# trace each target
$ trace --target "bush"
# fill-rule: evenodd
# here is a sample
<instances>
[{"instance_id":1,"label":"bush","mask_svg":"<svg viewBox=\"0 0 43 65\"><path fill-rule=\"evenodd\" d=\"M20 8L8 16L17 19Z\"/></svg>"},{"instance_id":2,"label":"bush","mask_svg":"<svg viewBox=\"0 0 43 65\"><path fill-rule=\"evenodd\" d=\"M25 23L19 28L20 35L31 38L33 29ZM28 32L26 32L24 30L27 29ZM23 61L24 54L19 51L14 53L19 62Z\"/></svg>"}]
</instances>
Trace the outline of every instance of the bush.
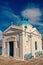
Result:
<instances>
[{"instance_id":1,"label":"bush","mask_svg":"<svg viewBox=\"0 0 43 65\"><path fill-rule=\"evenodd\" d=\"M34 54L37 56L39 56L43 54L41 53L43 52L39 51Z\"/></svg>"},{"instance_id":2,"label":"bush","mask_svg":"<svg viewBox=\"0 0 43 65\"><path fill-rule=\"evenodd\" d=\"M31 53L29 54L25 54L24 58L25 56L25 60L26 59L32 58L33 56Z\"/></svg>"}]
</instances>

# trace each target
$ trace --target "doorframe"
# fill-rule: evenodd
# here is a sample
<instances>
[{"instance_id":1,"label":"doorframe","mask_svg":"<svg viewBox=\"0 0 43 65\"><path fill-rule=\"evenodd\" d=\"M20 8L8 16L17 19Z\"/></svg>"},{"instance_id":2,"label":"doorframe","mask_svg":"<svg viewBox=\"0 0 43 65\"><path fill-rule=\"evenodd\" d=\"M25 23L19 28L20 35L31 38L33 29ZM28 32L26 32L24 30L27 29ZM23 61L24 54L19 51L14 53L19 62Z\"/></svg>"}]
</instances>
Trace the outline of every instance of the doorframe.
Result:
<instances>
[{"instance_id":1,"label":"doorframe","mask_svg":"<svg viewBox=\"0 0 43 65\"><path fill-rule=\"evenodd\" d=\"M14 41L9 41L9 50L8 53L9 51L9 56L12 56L13 58L14 54ZM13 42L13 47L12 45L13 48L13 52L12 50L13 55L10 55L10 51L11 51L10 45L11 43L10 42Z\"/></svg>"}]
</instances>

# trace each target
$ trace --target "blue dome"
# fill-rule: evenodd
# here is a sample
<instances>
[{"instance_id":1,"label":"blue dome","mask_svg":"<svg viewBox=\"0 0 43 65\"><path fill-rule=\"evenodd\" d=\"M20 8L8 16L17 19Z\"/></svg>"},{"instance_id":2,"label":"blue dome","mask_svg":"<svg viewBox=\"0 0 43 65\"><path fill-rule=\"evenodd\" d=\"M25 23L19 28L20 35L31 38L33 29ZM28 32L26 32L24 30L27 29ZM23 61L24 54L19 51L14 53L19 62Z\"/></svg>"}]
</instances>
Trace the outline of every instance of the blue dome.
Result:
<instances>
[{"instance_id":1,"label":"blue dome","mask_svg":"<svg viewBox=\"0 0 43 65\"><path fill-rule=\"evenodd\" d=\"M24 20L19 23L20 24L30 24L30 21L26 21Z\"/></svg>"}]
</instances>

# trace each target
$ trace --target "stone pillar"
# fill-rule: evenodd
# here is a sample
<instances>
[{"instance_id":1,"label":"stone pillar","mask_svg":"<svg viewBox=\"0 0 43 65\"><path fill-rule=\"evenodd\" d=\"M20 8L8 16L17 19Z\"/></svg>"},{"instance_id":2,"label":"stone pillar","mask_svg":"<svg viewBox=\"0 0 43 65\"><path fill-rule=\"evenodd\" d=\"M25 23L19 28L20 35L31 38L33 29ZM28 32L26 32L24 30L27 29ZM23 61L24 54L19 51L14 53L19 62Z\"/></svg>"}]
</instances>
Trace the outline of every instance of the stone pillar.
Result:
<instances>
[{"instance_id":1,"label":"stone pillar","mask_svg":"<svg viewBox=\"0 0 43 65\"><path fill-rule=\"evenodd\" d=\"M4 56L4 42L3 40L2 47L2 56Z\"/></svg>"},{"instance_id":2,"label":"stone pillar","mask_svg":"<svg viewBox=\"0 0 43 65\"><path fill-rule=\"evenodd\" d=\"M16 47L17 41L15 39L14 44L14 57L16 58L17 57L16 54Z\"/></svg>"},{"instance_id":3,"label":"stone pillar","mask_svg":"<svg viewBox=\"0 0 43 65\"><path fill-rule=\"evenodd\" d=\"M7 44L7 51L9 57L9 41Z\"/></svg>"},{"instance_id":4,"label":"stone pillar","mask_svg":"<svg viewBox=\"0 0 43 65\"><path fill-rule=\"evenodd\" d=\"M24 37L20 36L20 58L23 59L23 38Z\"/></svg>"},{"instance_id":5,"label":"stone pillar","mask_svg":"<svg viewBox=\"0 0 43 65\"><path fill-rule=\"evenodd\" d=\"M6 56L6 50L5 43L5 39L3 40L2 49L2 56Z\"/></svg>"}]
</instances>

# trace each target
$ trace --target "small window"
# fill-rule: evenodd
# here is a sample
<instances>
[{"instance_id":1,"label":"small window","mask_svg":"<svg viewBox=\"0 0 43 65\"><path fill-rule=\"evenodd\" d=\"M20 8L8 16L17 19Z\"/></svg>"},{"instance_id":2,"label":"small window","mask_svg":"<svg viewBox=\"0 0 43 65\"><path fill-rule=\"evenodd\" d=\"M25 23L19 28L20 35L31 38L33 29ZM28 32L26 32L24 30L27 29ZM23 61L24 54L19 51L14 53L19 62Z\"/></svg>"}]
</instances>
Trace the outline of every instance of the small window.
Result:
<instances>
[{"instance_id":1,"label":"small window","mask_svg":"<svg viewBox=\"0 0 43 65\"><path fill-rule=\"evenodd\" d=\"M37 50L37 41L35 41L35 50Z\"/></svg>"},{"instance_id":2,"label":"small window","mask_svg":"<svg viewBox=\"0 0 43 65\"><path fill-rule=\"evenodd\" d=\"M43 49L43 42L42 44L42 51Z\"/></svg>"},{"instance_id":3,"label":"small window","mask_svg":"<svg viewBox=\"0 0 43 65\"><path fill-rule=\"evenodd\" d=\"M27 29L27 26L23 27L26 29Z\"/></svg>"},{"instance_id":4,"label":"small window","mask_svg":"<svg viewBox=\"0 0 43 65\"><path fill-rule=\"evenodd\" d=\"M28 35L28 38L32 38L32 35Z\"/></svg>"},{"instance_id":5,"label":"small window","mask_svg":"<svg viewBox=\"0 0 43 65\"><path fill-rule=\"evenodd\" d=\"M42 51L43 49L43 44L42 46Z\"/></svg>"}]
</instances>

